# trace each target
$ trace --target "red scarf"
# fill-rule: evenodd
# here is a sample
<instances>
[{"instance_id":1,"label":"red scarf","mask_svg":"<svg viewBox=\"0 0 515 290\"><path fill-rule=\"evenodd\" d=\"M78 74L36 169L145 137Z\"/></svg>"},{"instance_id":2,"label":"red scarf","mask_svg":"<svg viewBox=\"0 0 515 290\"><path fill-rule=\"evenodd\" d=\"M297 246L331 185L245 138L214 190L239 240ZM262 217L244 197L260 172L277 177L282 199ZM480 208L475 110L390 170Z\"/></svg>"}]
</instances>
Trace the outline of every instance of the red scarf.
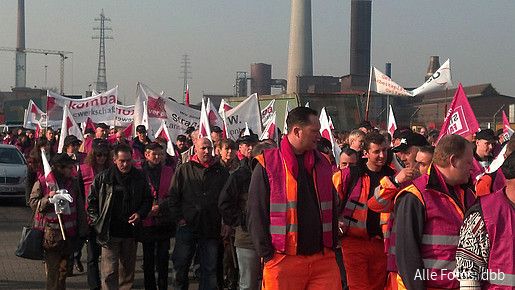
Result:
<instances>
[{"instance_id":1,"label":"red scarf","mask_svg":"<svg viewBox=\"0 0 515 290\"><path fill-rule=\"evenodd\" d=\"M298 165L297 159L292 147L292 146L285 135L281 141L281 145L280 150L281 150L281 154L285 162L287 167L295 178L297 178L299 170ZM314 150L309 150L311 151L307 151L303 154L304 160L304 166L309 174L311 174L314 167L315 161L315 154Z\"/></svg>"},{"instance_id":2,"label":"red scarf","mask_svg":"<svg viewBox=\"0 0 515 290\"><path fill-rule=\"evenodd\" d=\"M201 162L196 154L190 158L190 161L195 162L199 164L205 168L209 168L211 166L216 162L215 158L212 158L210 162L208 163Z\"/></svg>"}]
</instances>

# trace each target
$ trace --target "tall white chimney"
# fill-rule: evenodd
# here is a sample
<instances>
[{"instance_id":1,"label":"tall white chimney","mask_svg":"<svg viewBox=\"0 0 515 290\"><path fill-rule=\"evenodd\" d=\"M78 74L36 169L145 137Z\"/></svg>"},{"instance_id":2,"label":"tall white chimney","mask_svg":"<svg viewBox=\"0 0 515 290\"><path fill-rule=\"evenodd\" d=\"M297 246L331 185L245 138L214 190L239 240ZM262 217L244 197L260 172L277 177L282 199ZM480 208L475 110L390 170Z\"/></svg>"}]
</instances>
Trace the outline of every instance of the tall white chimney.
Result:
<instances>
[{"instance_id":1,"label":"tall white chimney","mask_svg":"<svg viewBox=\"0 0 515 290\"><path fill-rule=\"evenodd\" d=\"M311 0L291 0L291 13L290 34L288 59L287 94L298 93L298 87L297 76L313 76L312 36L311 13Z\"/></svg>"},{"instance_id":2,"label":"tall white chimney","mask_svg":"<svg viewBox=\"0 0 515 290\"><path fill-rule=\"evenodd\" d=\"M25 48L25 31L24 0L18 0L17 30L17 39L15 67L15 87L19 88L22 87L26 87L26 53L24 52Z\"/></svg>"}]
</instances>

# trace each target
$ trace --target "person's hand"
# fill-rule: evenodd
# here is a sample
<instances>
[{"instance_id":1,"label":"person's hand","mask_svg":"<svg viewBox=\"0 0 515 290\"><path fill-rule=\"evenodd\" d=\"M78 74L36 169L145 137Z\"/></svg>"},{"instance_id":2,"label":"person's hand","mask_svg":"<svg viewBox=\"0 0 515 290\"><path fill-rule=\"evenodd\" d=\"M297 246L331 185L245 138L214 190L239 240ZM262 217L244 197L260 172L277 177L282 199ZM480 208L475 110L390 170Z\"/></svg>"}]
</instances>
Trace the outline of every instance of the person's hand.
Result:
<instances>
[{"instance_id":1,"label":"person's hand","mask_svg":"<svg viewBox=\"0 0 515 290\"><path fill-rule=\"evenodd\" d=\"M185 219L180 219L182 220L179 220L177 224L179 225L177 226L185 226L186 224L186 223Z\"/></svg>"},{"instance_id":2,"label":"person's hand","mask_svg":"<svg viewBox=\"0 0 515 290\"><path fill-rule=\"evenodd\" d=\"M232 227L227 225L222 225L221 232L221 236L222 236L224 240L229 239L230 236L232 235L233 231Z\"/></svg>"},{"instance_id":3,"label":"person's hand","mask_svg":"<svg viewBox=\"0 0 515 290\"><path fill-rule=\"evenodd\" d=\"M414 168L404 168L395 176L395 180L400 184L401 184L405 182L410 181L418 177L420 174L418 170Z\"/></svg>"},{"instance_id":4,"label":"person's hand","mask_svg":"<svg viewBox=\"0 0 515 290\"><path fill-rule=\"evenodd\" d=\"M48 197L50 198L53 197L56 193L56 191L51 191L48 193Z\"/></svg>"},{"instance_id":5,"label":"person's hand","mask_svg":"<svg viewBox=\"0 0 515 290\"><path fill-rule=\"evenodd\" d=\"M132 214L129 218L128 223L132 224L133 225L138 222L140 221L140 217L139 213L136 213Z\"/></svg>"},{"instance_id":6,"label":"person's hand","mask_svg":"<svg viewBox=\"0 0 515 290\"><path fill-rule=\"evenodd\" d=\"M159 205L153 205L149 214L149 216L156 216L158 214L159 210Z\"/></svg>"}]
</instances>

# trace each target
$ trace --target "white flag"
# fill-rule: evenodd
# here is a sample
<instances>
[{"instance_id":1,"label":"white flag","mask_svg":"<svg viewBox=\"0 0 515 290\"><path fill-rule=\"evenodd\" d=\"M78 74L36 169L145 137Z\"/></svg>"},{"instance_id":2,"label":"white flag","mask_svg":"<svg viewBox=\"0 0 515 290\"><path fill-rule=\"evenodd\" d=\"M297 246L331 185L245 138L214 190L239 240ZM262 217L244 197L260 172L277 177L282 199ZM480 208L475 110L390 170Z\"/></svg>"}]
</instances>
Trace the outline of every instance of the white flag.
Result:
<instances>
[{"instance_id":1,"label":"white flag","mask_svg":"<svg viewBox=\"0 0 515 290\"><path fill-rule=\"evenodd\" d=\"M74 119L69 110L67 105L64 106L62 125L61 123L61 132L59 140L58 149L58 153L62 153L63 151L64 143L64 139L69 135L73 135L79 139L79 140L83 140L83 136L81 131L77 123Z\"/></svg>"},{"instance_id":2,"label":"white flag","mask_svg":"<svg viewBox=\"0 0 515 290\"><path fill-rule=\"evenodd\" d=\"M209 122L210 125L213 126L217 126L221 128L223 125L223 120L222 118L209 98L207 100L206 109Z\"/></svg>"},{"instance_id":3,"label":"white flag","mask_svg":"<svg viewBox=\"0 0 515 290\"><path fill-rule=\"evenodd\" d=\"M335 160L339 160L339 158L341 150L339 146L336 143L333 137L333 136L329 122L329 116L326 111L325 106L321 111L319 118L321 126L320 131L321 136L326 139L330 141L332 146L332 150Z\"/></svg>"},{"instance_id":4,"label":"white flag","mask_svg":"<svg viewBox=\"0 0 515 290\"><path fill-rule=\"evenodd\" d=\"M155 139L156 138L160 137L166 140L167 142L166 152L171 156L175 156L175 151L170 134L166 125L166 124L165 120L162 120L161 126L160 126L155 135Z\"/></svg>"},{"instance_id":5,"label":"white flag","mask_svg":"<svg viewBox=\"0 0 515 290\"><path fill-rule=\"evenodd\" d=\"M274 99L264 108L261 111L261 118L263 126L267 126L264 124L267 124L269 120L272 116L275 111L274 109L275 99Z\"/></svg>"},{"instance_id":6,"label":"white flag","mask_svg":"<svg viewBox=\"0 0 515 290\"><path fill-rule=\"evenodd\" d=\"M233 107L228 104L225 100L226 99L222 99L220 104L219 109L218 111L221 116L222 114L222 112L226 112L233 108Z\"/></svg>"},{"instance_id":7,"label":"white flag","mask_svg":"<svg viewBox=\"0 0 515 290\"><path fill-rule=\"evenodd\" d=\"M397 128L396 121L394 115L392 106L390 104L389 108L388 125L387 129L393 139L393 137L394 132Z\"/></svg>"},{"instance_id":8,"label":"white flag","mask_svg":"<svg viewBox=\"0 0 515 290\"><path fill-rule=\"evenodd\" d=\"M34 100L29 100L28 106L26 110L25 111L23 127L28 129L32 129L34 130L37 128L36 125L41 125L43 118L44 112L32 101Z\"/></svg>"},{"instance_id":9,"label":"white flag","mask_svg":"<svg viewBox=\"0 0 515 290\"><path fill-rule=\"evenodd\" d=\"M378 70L377 68L373 67L373 71L371 79L371 91L374 91L380 94L390 95L397 96L412 96L412 93L408 91L401 86L396 83L389 77Z\"/></svg>"},{"instance_id":10,"label":"white flag","mask_svg":"<svg viewBox=\"0 0 515 290\"><path fill-rule=\"evenodd\" d=\"M260 112L257 94L253 94L246 99L237 106L230 110L225 112L226 116L227 134L227 138L237 140L241 131L245 129L245 122L247 122L249 128L256 134L260 136L262 131L261 122L261 112Z\"/></svg>"},{"instance_id":11,"label":"white flag","mask_svg":"<svg viewBox=\"0 0 515 290\"><path fill-rule=\"evenodd\" d=\"M450 65L450 60L448 59L426 82L419 87L410 92L414 96L422 94L425 94L436 91L443 90L452 86L451 74Z\"/></svg>"},{"instance_id":12,"label":"white flag","mask_svg":"<svg viewBox=\"0 0 515 290\"><path fill-rule=\"evenodd\" d=\"M286 135L288 133L287 129L287 120L288 114L291 110L289 104L289 100L287 100L285 110L284 121L282 134Z\"/></svg>"},{"instance_id":13,"label":"white flag","mask_svg":"<svg viewBox=\"0 0 515 290\"><path fill-rule=\"evenodd\" d=\"M200 115L199 130L199 138L208 138L212 143L211 134L211 133L209 121L206 109L206 105L204 101L204 99L202 99L201 111Z\"/></svg>"},{"instance_id":14,"label":"white flag","mask_svg":"<svg viewBox=\"0 0 515 290\"><path fill-rule=\"evenodd\" d=\"M265 125L265 129L264 129L260 139L261 140L271 139L277 142L278 142L279 138L278 133L278 129L276 121L276 112L273 112L272 116Z\"/></svg>"}]
</instances>

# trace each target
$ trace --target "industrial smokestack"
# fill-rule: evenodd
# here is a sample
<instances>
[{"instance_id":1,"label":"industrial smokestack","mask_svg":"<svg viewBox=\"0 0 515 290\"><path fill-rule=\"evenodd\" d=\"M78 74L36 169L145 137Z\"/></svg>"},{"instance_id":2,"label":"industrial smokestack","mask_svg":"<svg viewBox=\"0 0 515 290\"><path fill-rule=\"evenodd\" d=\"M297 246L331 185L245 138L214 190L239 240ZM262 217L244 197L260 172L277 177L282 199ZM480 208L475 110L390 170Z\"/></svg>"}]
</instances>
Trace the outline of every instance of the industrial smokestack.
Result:
<instances>
[{"instance_id":1,"label":"industrial smokestack","mask_svg":"<svg viewBox=\"0 0 515 290\"><path fill-rule=\"evenodd\" d=\"M297 76L313 76L312 39L311 10L311 0L291 0L291 11L290 34L288 60L288 71L287 94L298 92L298 87Z\"/></svg>"},{"instance_id":2,"label":"industrial smokestack","mask_svg":"<svg viewBox=\"0 0 515 290\"><path fill-rule=\"evenodd\" d=\"M15 72L15 87L26 87L26 53L24 52L25 48L25 27L24 4L24 0L18 0L17 30L17 38Z\"/></svg>"},{"instance_id":3,"label":"industrial smokestack","mask_svg":"<svg viewBox=\"0 0 515 290\"><path fill-rule=\"evenodd\" d=\"M260 63L253 63L250 68L251 80L251 94L256 93L259 95L271 95L271 89L272 81L271 77L272 73L272 66L268 64Z\"/></svg>"},{"instance_id":4,"label":"industrial smokestack","mask_svg":"<svg viewBox=\"0 0 515 290\"><path fill-rule=\"evenodd\" d=\"M350 52L350 64L351 86L354 87L365 87L368 85L370 69L371 32L371 13L372 5L371 0L351 0L351 29Z\"/></svg>"},{"instance_id":5,"label":"industrial smokestack","mask_svg":"<svg viewBox=\"0 0 515 290\"><path fill-rule=\"evenodd\" d=\"M427 81L439 68L440 67L439 56L430 56L429 64L428 67L427 72L425 77L425 81Z\"/></svg>"}]
</instances>

